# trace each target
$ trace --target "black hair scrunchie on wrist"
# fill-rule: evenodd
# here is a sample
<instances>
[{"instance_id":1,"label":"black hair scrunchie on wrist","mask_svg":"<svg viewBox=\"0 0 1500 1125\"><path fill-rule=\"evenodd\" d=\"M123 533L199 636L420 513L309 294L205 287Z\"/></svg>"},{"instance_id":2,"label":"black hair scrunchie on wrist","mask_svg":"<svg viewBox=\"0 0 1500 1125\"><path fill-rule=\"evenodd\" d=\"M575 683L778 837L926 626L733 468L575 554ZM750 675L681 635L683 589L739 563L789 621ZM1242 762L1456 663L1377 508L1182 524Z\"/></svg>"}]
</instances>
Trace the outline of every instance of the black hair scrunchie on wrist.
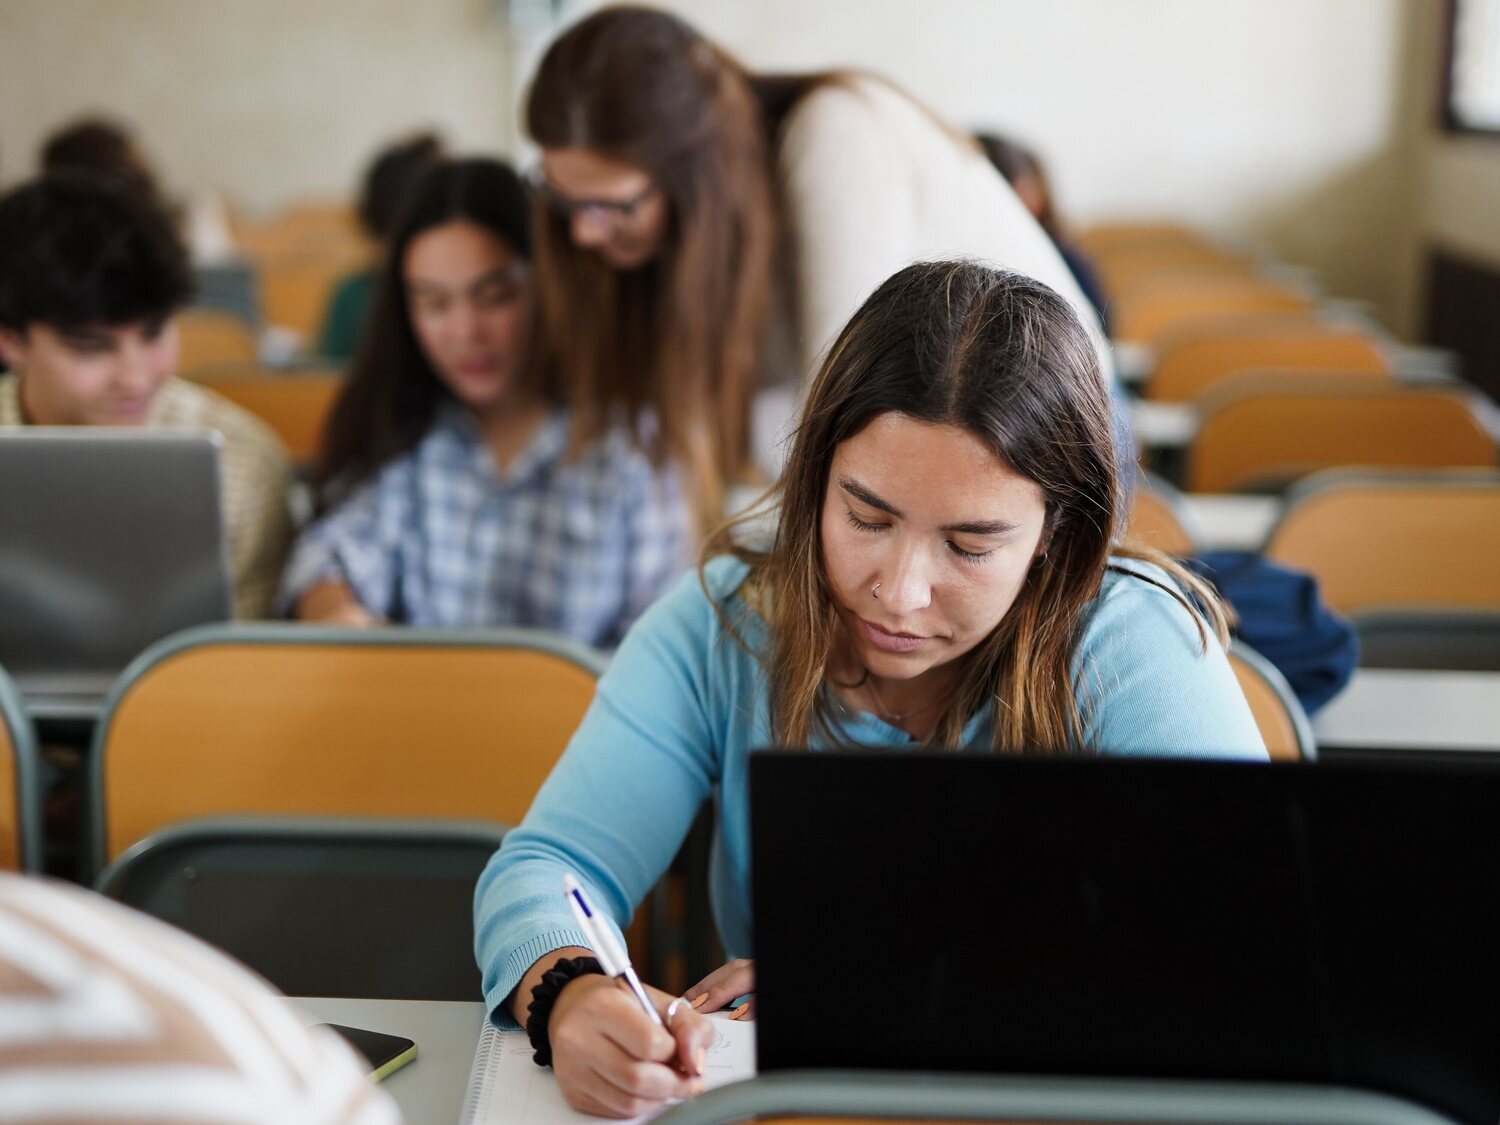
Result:
<instances>
[{"instance_id":1,"label":"black hair scrunchie on wrist","mask_svg":"<svg viewBox=\"0 0 1500 1125\"><path fill-rule=\"evenodd\" d=\"M526 1033L535 1052L534 1061L538 1066L549 1067L553 1061L548 1028L550 1018L558 996L565 985L577 977L590 974L605 974L597 958L587 956L575 958L561 958L543 974L541 982L532 989L532 1000L527 1010Z\"/></svg>"}]
</instances>

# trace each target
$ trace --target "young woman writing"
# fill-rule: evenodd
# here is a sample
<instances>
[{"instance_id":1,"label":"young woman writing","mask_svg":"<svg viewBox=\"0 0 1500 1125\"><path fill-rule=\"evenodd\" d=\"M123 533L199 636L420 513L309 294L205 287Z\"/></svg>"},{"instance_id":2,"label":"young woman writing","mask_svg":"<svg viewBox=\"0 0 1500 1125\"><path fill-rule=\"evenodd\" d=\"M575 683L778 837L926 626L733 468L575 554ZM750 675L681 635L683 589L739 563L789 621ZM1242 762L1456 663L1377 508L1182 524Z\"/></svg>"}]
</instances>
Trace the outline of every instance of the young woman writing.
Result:
<instances>
[{"instance_id":1,"label":"young woman writing","mask_svg":"<svg viewBox=\"0 0 1500 1125\"><path fill-rule=\"evenodd\" d=\"M477 896L477 950L493 1019L527 1023L536 987L542 987L532 1035L549 1043L559 1083L577 1108L623 1116L690 1089L705 1026L689 1005L677 1005L667 1030L653 1027L631 998L573 960L587 954L559 889L570 871L617 923L626 920L672 858L702 801L716 797L719 833L712 876L717 921L727 950L750 956L746 755L757 746L928 746L1019 753L1265 757L1262 741L1224 653L1225 616L1210 592L1166 556L1116 547L1118 482L1107 393L1090 339L1068 302L1032 279L971 262L913 264L880 286L839 337L812 388L780 488L775 542L764 552L739 546L730 527L711 546L712 558L647 613L626 638L577 734L527 815L482 875ZM740 960L691 991L713 1008L753 987L753 965Z\"/></svg>"}]
</instances>

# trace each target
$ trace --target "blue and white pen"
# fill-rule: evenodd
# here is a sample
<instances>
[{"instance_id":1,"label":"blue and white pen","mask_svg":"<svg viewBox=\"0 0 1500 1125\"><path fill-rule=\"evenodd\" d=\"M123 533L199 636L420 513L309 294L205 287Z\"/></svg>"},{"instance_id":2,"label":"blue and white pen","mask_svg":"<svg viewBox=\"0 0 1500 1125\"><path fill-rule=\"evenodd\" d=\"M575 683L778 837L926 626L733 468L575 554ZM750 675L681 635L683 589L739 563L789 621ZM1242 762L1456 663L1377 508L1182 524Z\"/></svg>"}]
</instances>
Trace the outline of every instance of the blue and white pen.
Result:
<instances>
[{"instance_id":1,"label":"blue and white pen","mask_svg":"<svg viewBox=\"0 0 1500 1125\"><path fill-rule=\"evenodd\" d=\"M664 1026L630 962L627 953L606 921L598 916L582 887L570 873L564 873L565 893L587 943L594 951L606 975L625 982L651 1020L659 1026Z\"/></svg>"}]
</instances>

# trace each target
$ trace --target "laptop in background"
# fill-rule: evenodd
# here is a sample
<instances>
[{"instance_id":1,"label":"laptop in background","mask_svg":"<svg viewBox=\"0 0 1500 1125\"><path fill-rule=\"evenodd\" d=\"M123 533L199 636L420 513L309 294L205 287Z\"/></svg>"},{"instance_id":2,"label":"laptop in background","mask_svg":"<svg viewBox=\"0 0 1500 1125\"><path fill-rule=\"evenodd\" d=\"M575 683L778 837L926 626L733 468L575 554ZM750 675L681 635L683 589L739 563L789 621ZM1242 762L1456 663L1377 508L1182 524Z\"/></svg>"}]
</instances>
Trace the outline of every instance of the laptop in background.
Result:
<instances>
[{"instance_id":1,"label":"laptop in background","mask_svg":"<svg viewBox=\"0 0 1500 1125\"><path fill-rule=\"evenodd\" d=\"M0 431L0 663L17 683L32 714L39 718L84 718L96 715L110 686L129 661L154 641L185 627L230 618L232 607L227 546L220 513L219 436L208 431L112 429L89 427L30 427Z\"/></svg>"},{"instance_id":2,"label":"laptop in background","mask_svg":"<svg viewBox=\"0 0 1500 1125\"><path fill-rule=\"evenodd\" d=\"M1276 766L1184 761L1042 759L894 752L763 752L750 756L754 942L759 1067L766 1073L793 1068L858 1068L1299 1082L1361 1087L1408 1098L1462 1120L1492 1124L1500 1114L1500 853L1500 769L1361 765Z\"/></svg>"}]
</instances>

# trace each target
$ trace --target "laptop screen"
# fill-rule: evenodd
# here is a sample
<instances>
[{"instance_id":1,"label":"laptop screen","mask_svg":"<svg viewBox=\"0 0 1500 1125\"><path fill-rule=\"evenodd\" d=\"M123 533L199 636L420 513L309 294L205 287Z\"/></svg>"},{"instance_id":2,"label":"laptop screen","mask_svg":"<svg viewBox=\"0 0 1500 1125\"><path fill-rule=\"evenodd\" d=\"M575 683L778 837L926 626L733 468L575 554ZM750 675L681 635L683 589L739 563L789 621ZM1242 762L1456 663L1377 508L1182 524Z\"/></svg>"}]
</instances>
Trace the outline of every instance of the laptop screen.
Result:
<instances>
[{"instance_id":1,"label":"laptop screen","mask_svg":"<svg viewBox=\"0 0 1500 1125\"><path fill-rule=\"evenodd\" d=\"M764 1071L811 1066L1316 1082L1363 1087L1410 1098L1465 1120L1493 1122L1500 1111L1500 917L1491 902L1500 884L1500 771L1364 766L1274 766L1202 762L1014 758L983 754L762 752L750 758L758 1058Z\"/></svg>"},{"instance_id":2,"label":"laptop screen","mask_svg":"<svg viewBox=\"0 0 1500 1125\"><path fill-rule=\"evenodd\" d=\"M37 696L102 693L125 665L147 645L179 629L230 616L228 558L220 511L219 436L207 432L79 427L0 430L0 661L33 703Z\"/></svg>"}]
</instances>

